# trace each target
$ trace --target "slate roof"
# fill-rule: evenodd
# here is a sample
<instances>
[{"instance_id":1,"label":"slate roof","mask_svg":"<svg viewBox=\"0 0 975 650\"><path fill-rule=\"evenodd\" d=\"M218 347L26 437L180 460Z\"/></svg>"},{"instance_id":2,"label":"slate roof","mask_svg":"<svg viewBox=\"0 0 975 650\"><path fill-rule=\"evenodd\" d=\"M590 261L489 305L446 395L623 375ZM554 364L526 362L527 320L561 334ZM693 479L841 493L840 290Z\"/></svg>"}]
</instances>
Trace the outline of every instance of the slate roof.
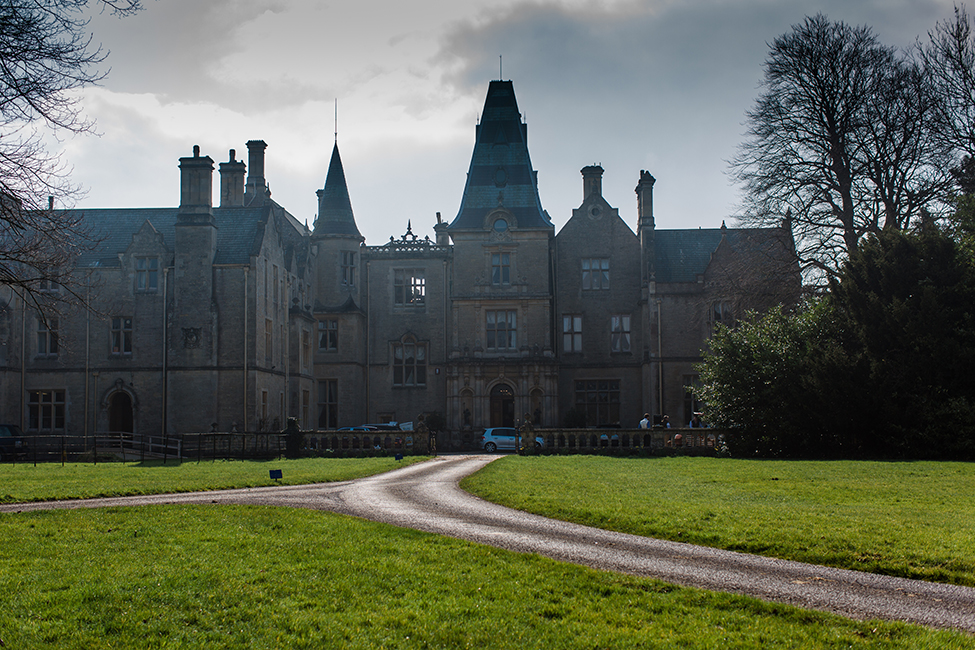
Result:
<instances>
[{"instance_id":1,"label":"slate roof","mask_svg":"<svg viewBox=\"0 0 975 650\"><path fill-rule=\"evenodd\" d=\"M537 189L536 174L532 167L527 145L527 125L522 123L511 81L492 81L489 86L480 122L476 129L475 143L465 188L459 212L448 228L455 229L483 229L486 215L500 206L508 210L516 217L518 228L553 228L553 224L542 208Z\"/></svg>"},{"instance_id":2,"label":"slate roof","mask_svg":"<svg viewBox=\"0 0 975 650\"><path fill-rule=\"evenodd\" d=\"M324 188L319 199L319 214L314 227L314 235L320 235L345 236L362 237L355 222L343 166L336 141L334 146Z\"/></svg>"},{"instance_id":3,"label":"slate roof","mask_svg":"<svg viewBox=\"0 0 975 650\"><path fill-rule=\"evenodd\" d=\"M783 233L778 229L742 229L718 228L716 229L695 229L655 230L654 239L655 264L654 268L656 281L666 283L696 282L699 275L704 273L723 236L727 236L729 244L741 253L747 254L749 248L756 248L763 242L781 238Z\"/></svg>"},{"instance_id":4,"label":"slate roof","mask_svg":"<svg viewBox=\"0 0 975 650\"><path fill-rule=\"evenodd\" d=\"M95 249L82 254L77 265L83 267L91 266L114 267L119 266L118 254L123 252L131 245L133 237L148 220L161 235L168 251L172 252L175 240L175 226L179 209L174 208L128 208L76 210L91 229L94 238L101 241ZM214 264L249 264L251 256L260 245L264 224L273 209L284 210L269 200L264 206L250 207L214 208L213 213L217 231L217 249ZM293 226L297 223L291 218L286 222Z\"/></svg>"}]
</instances>

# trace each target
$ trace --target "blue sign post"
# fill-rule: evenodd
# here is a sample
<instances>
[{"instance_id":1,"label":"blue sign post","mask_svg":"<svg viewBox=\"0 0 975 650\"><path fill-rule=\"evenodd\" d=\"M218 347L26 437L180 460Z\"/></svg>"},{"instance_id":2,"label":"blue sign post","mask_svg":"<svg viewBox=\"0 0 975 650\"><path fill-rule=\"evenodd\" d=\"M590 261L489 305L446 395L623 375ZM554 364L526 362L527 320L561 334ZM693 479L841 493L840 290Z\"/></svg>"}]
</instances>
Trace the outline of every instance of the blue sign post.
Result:
<instances>
[{"instance_id":1,"label":"blue sign post","mask_svg":"<svg viewBox=\"0 0 975 650\"><path fill-rule=\"evenodd\" d=\"M283 474L282 470L278 469L273 469L269 471L270 479L274 479L279 480L283 478Z\"/></svg>"}]
</instances>

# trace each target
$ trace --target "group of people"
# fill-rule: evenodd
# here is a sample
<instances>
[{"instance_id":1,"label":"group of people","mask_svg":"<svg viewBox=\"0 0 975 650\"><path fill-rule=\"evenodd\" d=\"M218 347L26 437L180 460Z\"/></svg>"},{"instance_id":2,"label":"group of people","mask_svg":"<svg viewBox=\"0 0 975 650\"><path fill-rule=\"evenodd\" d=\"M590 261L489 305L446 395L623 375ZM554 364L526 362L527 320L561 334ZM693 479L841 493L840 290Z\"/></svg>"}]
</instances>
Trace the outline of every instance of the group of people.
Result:
<instances>
[{"instance_id":1,"label":"group of people","mask_svg":"<svg viewBox=\"0 0 975 650\"><path fill-rule=\"evenodd\" d=\"M671 428L670 420L668 415L663 415L660 420L659 424L654 425L649 413L645 413L643 418L639 424L639 429L662 428ZM691 428L704 428L707 426L701 418L701 412L694 412L692 418L686 427Z\"/></svg>"}]
</instances>

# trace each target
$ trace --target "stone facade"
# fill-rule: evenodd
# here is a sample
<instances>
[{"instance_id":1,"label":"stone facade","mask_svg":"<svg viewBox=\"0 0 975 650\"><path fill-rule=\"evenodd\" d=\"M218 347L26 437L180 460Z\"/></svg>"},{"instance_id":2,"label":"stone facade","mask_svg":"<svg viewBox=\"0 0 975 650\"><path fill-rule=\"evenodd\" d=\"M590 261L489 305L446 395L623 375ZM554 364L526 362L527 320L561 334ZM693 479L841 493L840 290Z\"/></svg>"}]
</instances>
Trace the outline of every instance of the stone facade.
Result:
<instances>
[{"instance_id":1,"label":"stone facade","mask_svg":"<svg viewBox=\"0 0 975 650\"><path fill-rule=\"evenodd\" d=\"M7 291L0 314L0 418L32 431L86 435L111 430L152 434L217 430L275 430L293 416L306 431L417 418L419 414L440 413L452 431L518 424L527 413L542 428L571 424L635 426L645 412L670 415L675 425L687 420L697 407L685 388L694 384L702 347L718 323L730 323L750 308L762 310L796 301L800 287L790 229L656 230L652 208L653 176L640 172L635 232L602 194L602 167L583 167L583 201L558 233L541 203L512 83L495 81L488 88L461 207L449 224L437 216L434 240L407 232L383 245L367 246L356 225L337 143L319 199L319 214L311 231L271 199L264 173L264 141L248 141L248 165L231 156L219 166L219 206L212 206L213 161L198 151L181 160L180 204L177 208L86 210L83 216L102 239L98 249L79 257L76 274L95 308L46 317Z\"/></svg>"}]
</instances>

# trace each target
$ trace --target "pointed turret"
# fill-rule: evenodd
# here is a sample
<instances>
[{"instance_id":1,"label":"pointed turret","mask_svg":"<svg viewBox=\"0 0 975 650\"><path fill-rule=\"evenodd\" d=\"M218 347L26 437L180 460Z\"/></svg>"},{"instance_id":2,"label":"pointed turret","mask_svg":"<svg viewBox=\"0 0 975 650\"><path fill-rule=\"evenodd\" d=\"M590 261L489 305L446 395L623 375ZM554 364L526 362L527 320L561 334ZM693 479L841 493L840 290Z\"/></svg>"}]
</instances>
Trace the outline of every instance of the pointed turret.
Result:
<instances>
[{"instance_id":1,"label":"pointed turret","mask_svg":"<svg viewBox=\"0 0 975 650\"><path fill-rule=\"evenodd\" d=\"M511 81L492 81L489 86L480 123L476 129L476 139L467 181L458 215L449 226L450 230L469 229L481 230L490 227L486 216L499 209L507 210L516 221L511 226L523 229L538 228L550 229L554 227L541 205L538 194L536 173L532 168L527 145L527 125L522 122Z\"/></svg>"},{"instance_id":2,"label":"pointed turret","mask_svg":"<svg viewBox=\"0 0 975 650\"><path fill-rule=\"evenodd\" d=\"M318 191L319 205L319 214L314 226L313 236L340 236L362 238L355 221L343 167L337 143L334 146L324 188Z\"/></svg>"}]
</instances>

